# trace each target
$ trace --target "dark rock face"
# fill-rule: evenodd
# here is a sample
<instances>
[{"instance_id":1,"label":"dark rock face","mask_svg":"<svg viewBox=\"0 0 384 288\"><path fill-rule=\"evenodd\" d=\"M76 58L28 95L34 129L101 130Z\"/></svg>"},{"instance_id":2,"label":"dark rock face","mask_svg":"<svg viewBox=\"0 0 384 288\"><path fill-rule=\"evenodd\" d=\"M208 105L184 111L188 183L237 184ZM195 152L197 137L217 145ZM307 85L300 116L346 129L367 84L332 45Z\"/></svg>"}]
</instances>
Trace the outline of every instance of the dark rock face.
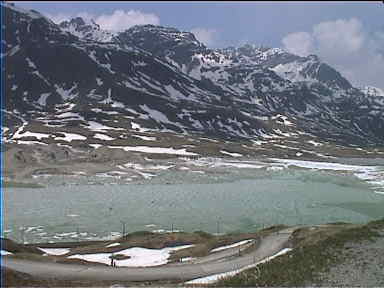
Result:
<instances>
[{"instance_id":1,"label":"dark rock face","mask_svg":"<svg viewBox=\"0 0 384 288\"><path fill-rule=\"evenodd\" d=\"M185 64L189 62L192 56L196 53L202 52L206 50L205 46L197 40L193 34L189 32L182 32L174 28L150 25L143 25L139 26L135 26L121 33L117 37L117 41L123 45L135 46L147 51L151 52L154 56L168 58L179 63Z\"/></svg>"},{"instance_id":2,"label":"dark rock face","mask_svg":"<svg viewBox=\"0 0 384 288\"><path fill-rule=\"evenodd\" d=\"M5 24L2 28L5 33L6 80L5 117L9 126L21 125L21 121L32 120L67 125L67 127L88 126L89 121L103 122L111 118L112 112L120 115L121 121L116 125L125 129L134 128L129 122L134 121L145 127L167 131L195 133L227 139L253 139L277 131L267 120L279 114L289 118L294 123L296 132L308 133L345 144L380 145L384 144L384 97L368 95L353 87L341 74L314 55L300 57L277 48L269 48L247 45L237 48L209 49L197 40L193 34L172 28L150 25L135 26L115 35L102 30L95 22L87 23L79 17L57 25L37 12L25 11L5 3ZM101 107L105 113L94 112Z\"/></svg>"}]
</instances>

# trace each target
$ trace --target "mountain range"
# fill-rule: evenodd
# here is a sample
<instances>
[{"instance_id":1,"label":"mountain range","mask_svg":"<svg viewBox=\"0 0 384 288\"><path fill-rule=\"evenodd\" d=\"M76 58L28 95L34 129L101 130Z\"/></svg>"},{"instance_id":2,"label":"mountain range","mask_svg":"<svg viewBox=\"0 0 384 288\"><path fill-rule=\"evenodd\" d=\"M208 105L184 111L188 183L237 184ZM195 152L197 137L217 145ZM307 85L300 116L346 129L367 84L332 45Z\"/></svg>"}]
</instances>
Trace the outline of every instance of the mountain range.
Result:
<instances>
[{"instance_id":1,"label":"mountain range","mask_svg":"<svg viewBox=\"0 0 384 288\"><path fill-rule=\"evenodd\" d=\"M2 4L5 11L5 23L2 27L4 38L1 58L5 58L5 100L3 104L3 141L9 144L42 144L59 143L70 145L80 142L95 147L102 145L134 145L128 140L134 135L146 142L153 133L181 137L205 137L219 141L232 141L252 143L292 137L298 141L306 137L345 146L381 147L384 143L384 94L376 87L356 88L335 69L315 55L303 57L289 53L283 49L251 45L218 49L209 49L191 33L174 28L151 25L140 25L131 27L122 32L112 33L103 30L93 21L88 22L79 17L57 24L35 10L25 10L11 4Z\"/></svg>"}]
</instances>

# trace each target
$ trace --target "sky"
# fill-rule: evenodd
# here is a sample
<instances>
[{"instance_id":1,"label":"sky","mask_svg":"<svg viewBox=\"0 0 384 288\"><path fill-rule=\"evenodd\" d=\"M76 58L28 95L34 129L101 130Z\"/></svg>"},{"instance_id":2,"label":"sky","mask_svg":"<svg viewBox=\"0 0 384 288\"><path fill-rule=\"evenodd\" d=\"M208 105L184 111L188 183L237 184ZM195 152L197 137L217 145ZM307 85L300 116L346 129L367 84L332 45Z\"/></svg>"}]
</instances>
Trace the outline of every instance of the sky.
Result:
<instances>
[{"instance_id":1,"label":"sky","mask_svg":"<svg viewBox=\"0 0 384 288\"><path fill-rule=\"evenodd\" d=\"M56 23L76 16L81 16L87 19L94 19L102 28L113 31L122 31L134 25L141 24L150 24L174 27L184 31L190 31L209 48L222 48L230 46L240 46L247 43L272 47L279 47L299 55L306 56L310 54L316 54L325 62L334 67L356 86L372 85L384 89L384 5L382 1L360 2L290 2L212 1L156 2L144 1L140 2L126 1L115 2L111 1L84 2L78 1L40 1L18 1L14 3L24 8L36 10L49 17Z\"/></svg>"}]
</instances>

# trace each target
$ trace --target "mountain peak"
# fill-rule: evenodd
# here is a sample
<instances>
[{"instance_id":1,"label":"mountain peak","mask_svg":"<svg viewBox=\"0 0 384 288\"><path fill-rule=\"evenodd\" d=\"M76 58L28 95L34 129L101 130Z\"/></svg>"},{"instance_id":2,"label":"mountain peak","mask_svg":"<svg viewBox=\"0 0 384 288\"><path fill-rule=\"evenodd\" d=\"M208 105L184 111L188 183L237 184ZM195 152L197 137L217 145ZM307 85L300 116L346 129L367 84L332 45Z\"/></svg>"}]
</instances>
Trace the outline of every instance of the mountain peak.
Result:
<instances>
[{"instance_id":1,"label":"mountain peak","mask_svg":"<svg viewBox=\"0 0 384 288\"><path fill-rule=\"evenodd\" d=\"M193 33L179 30L175 28L149 24L143 25L136 25L122 32L126 34L131 34L137 36L142 35L151 36L163 42L165 41L170 42L179 42L187 44L191 44L197 47L204 45L199 42L196 38Z\"/></svg>"},{"instance_id":2,"label":"mountain peak","mask_svg":"<svg viewBox=\"0 0 384 288\"><path fill-rule=\"evenodd\" d=\"M202 43L197 40L193 33L189 32L181 31L175 28L167 27L156 25L146 24L148 25L136 25L118 34L117 38L120 43L124 45L137 47L150 52L154 55L160 57L164 57L171 61L174 61L178 63L186 63L190 62L193 55L202 51L207 48Z\"/></svg>"},{"instance_id":3,"label":"mountain peak","mask_svg":"<svg viewBox=\"0 0 384 288\"><path fill-rule=\"evenodd\" d=\"M110 31L102 30L98 24L92 19L90 21L86 21L81 17L76 17L69 20L61 22L59 26L61 29L74 35L81 39L90 41L103 42L108 42L112 41L113 35Z\"/></svg>"},{"instance_id":4,"label":"mountain peak","mask_svg":"<svg viewBox=\"0 0 384 288\"><path fill-rule=\"evenodd\" d=\"M82 19L84 18L79 17L75 17L77 18L74 18L70 20L70 24L76 24L74 25L82 26L86 24L84 20Z\"/></svg>"}]
</instances>

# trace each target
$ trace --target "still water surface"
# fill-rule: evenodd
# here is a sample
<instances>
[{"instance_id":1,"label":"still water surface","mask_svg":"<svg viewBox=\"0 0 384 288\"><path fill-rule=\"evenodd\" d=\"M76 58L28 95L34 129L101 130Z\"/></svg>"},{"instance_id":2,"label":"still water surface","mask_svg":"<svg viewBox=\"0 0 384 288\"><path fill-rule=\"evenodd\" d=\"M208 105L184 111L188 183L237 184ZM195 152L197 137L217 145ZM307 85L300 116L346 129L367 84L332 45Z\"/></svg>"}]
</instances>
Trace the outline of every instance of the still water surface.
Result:
<instances>
[{"instance_id":1,"label":"still water surface","mask_svg":"<svg viewBox=\"0 0 384 288\"><path fill-rule=\"evenodd\" d=\"M213 233L221 233L239 231L253 231L264 226L276 224L316 224L341 221L350 222L364 222L384 216L384 195L376 194L369 185L353 176L332 172L288 168L281 171L273 171L242 169L231 169L225 173L202 174L178 171L164 171L153 179L129 184L86 185L78 179L78 185L50 185L44 189L9 188L4 191L4 224L5 236L19 241L34 242L63 241L107 238L111 239L121 233L124 222L128 233L141 230L175 230L192 231L201 230ZM56 183L72 183L77 180L56 177Z\"/></svg>"}]
</instances>

